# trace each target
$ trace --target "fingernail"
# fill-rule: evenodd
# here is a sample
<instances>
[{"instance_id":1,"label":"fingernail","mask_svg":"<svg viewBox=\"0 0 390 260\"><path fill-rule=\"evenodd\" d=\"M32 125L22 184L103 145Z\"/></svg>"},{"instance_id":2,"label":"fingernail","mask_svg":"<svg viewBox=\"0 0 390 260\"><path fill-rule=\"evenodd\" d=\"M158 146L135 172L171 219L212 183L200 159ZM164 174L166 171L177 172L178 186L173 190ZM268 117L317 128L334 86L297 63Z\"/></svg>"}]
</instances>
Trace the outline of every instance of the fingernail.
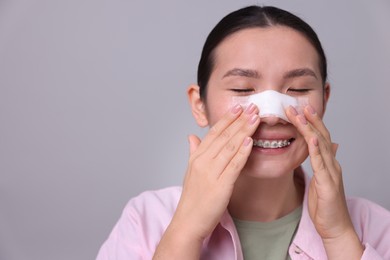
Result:
<instances>
[{"instance_id":1,"label":"fingernail","mask_svg":"<svg viewBox=\"0 0 390 260\"><path fill-rule=\"evenodd\" d=\"M238 114L236 113L240 112L241 108L241 105L239 104L237 104L231 108L231 112L234 114Z\"/></svg>"},{"instance_id":2,"label":"fingernail","mask_svg":"<svg viewBox=\"0 0 390 260\"><path fill-rule=\"evenodd\" d=\"M316 112L314 108L310 105L309 105L306 107L309 113L313 115L317 113Z\"/></svg>"},{"instance_id":3,"label":"fingernail","mask_svg":"<svg viewBox=\"0 0 390 260\"><path fill-rule=\"evenodd\" d=\"M295 116L299 114L298 113L296 109L292 106L289 106L289 109L291 113Z\"/></svg>"},{"instance_id":4,"label":"fingernail","mask_svg":"<svg viewBox=\"0 0 390 260\"><path fill-rule=\"evenodd\" d=\"M246 113L249 114L250 114L255 110L255 106L252 102L246 109Z\"/></svg>"},{"instance_id":5,"label":"fingernail","mask_svg":"<svg viewBox=\"0 0 390 260\"><path fill-rule=\"evenodd\" d=\"M244 140L244 141L243 145L246 146L247 146L251 143L252 139L250 137L246 137Z\"/></svg>"},{"instance_id":6,"label":"fingernail","mask_svg":"<svg viewBox=\"0 0 390 260\"><path fill-rule=\"evenodd\" d=\"M252 125L256 123L259 118L260 117L256 114L255 114L250 118L250 122L249 120L250 124L252 124Z\"/></svg>"},{"instance_id":7,"label":"fingernail","mask_svg":"<svg viewBox=\"0 0 390 260\"><path fill-rule=\"evenodd\" d=\"M305 117L302 115L301 114L298 118L301 123L305 125L307 125L307 121Z\"/></svg>"}]
</instances>

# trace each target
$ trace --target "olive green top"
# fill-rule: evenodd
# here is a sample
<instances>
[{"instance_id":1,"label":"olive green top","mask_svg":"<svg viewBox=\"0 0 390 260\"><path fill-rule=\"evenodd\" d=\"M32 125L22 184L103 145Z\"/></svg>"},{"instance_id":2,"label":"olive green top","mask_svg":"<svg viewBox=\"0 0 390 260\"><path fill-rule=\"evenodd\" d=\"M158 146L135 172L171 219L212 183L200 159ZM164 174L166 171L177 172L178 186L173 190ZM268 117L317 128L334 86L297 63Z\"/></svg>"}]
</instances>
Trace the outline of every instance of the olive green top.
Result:
<instances>
[{"instance_id":1,"label":"olive green top","mask_svg":"<svg viewBox=\"0 0 390 260\"><path fill-rule=\"evenodd\" d=\"M235 219L233 219L238 232L244 257L245 260L283 260L290 259L288 252L289 247L292 241L302 214L302 207L298 207L294 211L283 217L274 221L268 222L262 222L246 221Z\"/></svg>"}]
</instances>

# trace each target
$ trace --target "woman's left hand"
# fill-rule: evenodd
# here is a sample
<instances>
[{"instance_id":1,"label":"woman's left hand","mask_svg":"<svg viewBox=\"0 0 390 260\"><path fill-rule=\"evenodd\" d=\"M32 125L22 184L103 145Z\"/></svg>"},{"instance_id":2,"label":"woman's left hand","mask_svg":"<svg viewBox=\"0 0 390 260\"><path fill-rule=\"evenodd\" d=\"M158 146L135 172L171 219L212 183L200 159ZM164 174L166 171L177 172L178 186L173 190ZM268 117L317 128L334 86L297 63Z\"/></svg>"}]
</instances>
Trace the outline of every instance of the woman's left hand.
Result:
<instances>
[{"instance_id":1,"label":"woman's left hand","mask_svg":"<svg viewBox=\"0 0 390 260\"><path fill-rule=\"evenodd\" d=\"M289 107L286 112L288 118L304 138L308 146L311 164L313 171L313 177L310 183L308 198L308 205L309 213L317 231L321 237L328 255L328 259L360 259L363 251L363 248L355 231L348 211L342 178L342 171L340 165L335 156L338 145L333 143L330 135L321 118L309 104L304 110L304 114L298 114L294 107ZM343 255L344 252L349 255Z\"/></svg>"}]
</instances>

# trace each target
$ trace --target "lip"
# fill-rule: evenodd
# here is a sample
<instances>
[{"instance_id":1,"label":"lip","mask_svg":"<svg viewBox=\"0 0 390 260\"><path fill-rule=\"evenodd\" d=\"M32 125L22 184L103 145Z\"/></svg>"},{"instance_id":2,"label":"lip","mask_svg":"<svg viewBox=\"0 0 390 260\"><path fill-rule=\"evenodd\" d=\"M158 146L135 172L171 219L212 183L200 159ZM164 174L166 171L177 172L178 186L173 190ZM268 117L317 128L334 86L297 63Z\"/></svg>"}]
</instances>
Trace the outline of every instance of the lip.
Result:
<instances>
[{"instance_id":1,"label":"lip","mask_svg":"<svg viewBox=\"0 0 390 260\"><path fill-rule=\"evenodd\" d=\"M267 140L271 141L276 140L287 140L294 139L289 146L281 148L274 148L272 149L268 148L264 148L253 146L252 151L254 153L258 153L268 155L280 155L289 152L295 142L296 138L296 132L292 125L280 125L280 124L273 126L269 126L265 124L264 125L260 124L259 128L256 131L252 136L252 139L257 140L255 141L262 140Z\"/></svg>"},{"instance_id":2,"label":"lip","mask_svg":"<svg viewBox=\"0 0 390 260\"><path fill-rule=\"evenodd\" d=\"M256 134L252 136L253 139L258 140L288 140L292 138L296 138L291 134L287 134L275 133L262 133L258 135L256 135Z\"/></svg>"},{"instance_id":3,"label":"lip","mask_svg":"<svg viewBox=\"0 0 390 260\"><path fill-rule=\"evenodd\" d=\"M292 125L288 124L289 125L284 125L278 124L274 126L269 126L266 124L261 124L261 122L258 128L252 136L253 139L258 140L260 139L265 140L284 140L294 138L296 138L296 130Z\"/></svg>"},{"instance_id":4,"label":"lip","mask_svg":"<svg viewBox=\"0 0 390 260\"><path fill-rule=\"evenodd\" d=\"M266 136L268 137L263 136L259 137L259 139L254 138L252 139L259 140L288 140L293 139L291 142L291 144L285 147L279 148L264 148L256 146L253 146L252 148L252 152L269 155L280 155L288 152L294 144L295 140L295 138L290 137L290 138L284 135L283 136L277 135L279 136Z\"/></svg>"}]
</instances>

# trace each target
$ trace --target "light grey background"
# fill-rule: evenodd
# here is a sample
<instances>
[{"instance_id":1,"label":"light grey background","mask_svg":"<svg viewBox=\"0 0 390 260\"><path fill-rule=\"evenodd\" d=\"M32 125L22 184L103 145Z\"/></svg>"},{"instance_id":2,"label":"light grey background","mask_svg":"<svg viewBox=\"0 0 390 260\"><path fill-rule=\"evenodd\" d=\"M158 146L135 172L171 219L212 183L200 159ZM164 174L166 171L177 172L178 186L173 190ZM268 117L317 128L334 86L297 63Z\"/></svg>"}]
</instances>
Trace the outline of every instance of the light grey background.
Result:
<instances>
[{"instance_id":1,"label":"light grey background","mask_svg":"<svg viewBox=\"0 0 390 260\"><path fill-rule=\"evenodd\" d=\"M74 0L0 0L0 260L25 259L94 259L99 248L113 227L128 199L145 190L180 184L186 168L188 152L187 137L189 133L204 134L194 123L188 106L185 92L187 85L196 81L196 68L202 46L209 31L226 13L249 4L273 4L298 14L313 26L320 36L328 56L330 80L333 90L325 120L336 142L340 143L338 158L342 164L347 194L369 198L390 210L388 186L390 182L390 125L389 121L390 73L390 5L388 0L368 1L206 1Z\"/></svg>"}]
</instances>

